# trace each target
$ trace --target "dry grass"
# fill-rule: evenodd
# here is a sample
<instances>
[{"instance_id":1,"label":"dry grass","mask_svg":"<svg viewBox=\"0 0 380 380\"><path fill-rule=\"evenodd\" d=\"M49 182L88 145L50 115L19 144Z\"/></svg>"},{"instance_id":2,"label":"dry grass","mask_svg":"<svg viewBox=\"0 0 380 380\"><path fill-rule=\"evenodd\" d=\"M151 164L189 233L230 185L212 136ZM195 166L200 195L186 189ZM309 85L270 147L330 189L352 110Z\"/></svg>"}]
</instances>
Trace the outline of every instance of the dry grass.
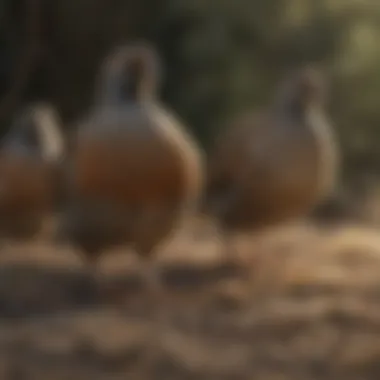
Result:
<instances>
[{"instance_id":1,"label":"dry grass","mask_svg":"<svg viewBox=\"0 0 380 380\"><path fill-rule=\"evenodd\" d=\"M57 249L42 240L33 244L3 245L0 260L0 379L37 379L41 380L76 379L135 379L253 379L257 380L360 379L378 379L380 375L380 296L380 236L377 231L353 226L344 226L326 230L318 230L309 225L294 225L254 237L240 237L236 243L238 256L236 267L225 268L220 264L218 237L209 226L197 221L193 227L179 232L158 258L162 266L166 289L161 305L166 311L166 320L157 325L152 322L139 273L139 263L132 253L114 252L103 259L96 278L111 295L107 304L101 304L96 286L78 257L68 248ZM154 349L156 356L148 362L153 337L152 332L159 333L159 344Z\"/></svg>"}]
</instances>

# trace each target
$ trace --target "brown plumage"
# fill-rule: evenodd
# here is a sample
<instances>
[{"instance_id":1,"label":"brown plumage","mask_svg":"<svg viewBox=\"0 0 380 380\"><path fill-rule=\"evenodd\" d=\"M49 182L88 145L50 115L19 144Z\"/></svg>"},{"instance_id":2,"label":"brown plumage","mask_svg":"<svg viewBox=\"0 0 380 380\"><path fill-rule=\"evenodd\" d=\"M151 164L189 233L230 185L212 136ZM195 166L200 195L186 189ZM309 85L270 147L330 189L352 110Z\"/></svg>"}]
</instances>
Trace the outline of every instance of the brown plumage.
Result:
<instances>
[{"instance_id":1,"label":"brown plumage","mask_svg":"<svg viewBox=\"0 0 380 380\"><path fill-rule=\"evenodd\" d=\"M202 187L202 163L201 154L196 144L177 119L158 103L156 96L158 81L158 58L152 48L144 44L122 46L108 57L100 74L100 84L95 104L85 119L79 123L70 158L68 179L69 202L61 233L82 250L88 260L93 261L108 248L129 244L141 256L149 258L173 230L183 213L197 201ZM156 270L151 270L147 275L152 287L157 286L152 279Z\"/></svg>"},{"instance_id":2,"label":"brown plumage","mask_svg":"<svg viewBox=\"0 0 380 380\"><path fill-rule=\"evenodd\" d=\"M28 107L16 118L7 135L3 139L0 151L0 236L17 239L30 239L40 230L43 220L53 211L56 192L56 171L64 152L63 138L58 123L58 118L53 108L49 104L39 103Z\"/></svg>"},{"instance_id":3,"label":"brown plumage","mask_svg":"<svg viewBox=\"0 0 380 380\"><path fill-rule=\"evenodd\" d=\"M208 171L208 179L203 210L216 217L225 233L237 230L243 231L264 228L301 216L309 211L322 200L334 186L337 166L337 158L335 141L323 108L325 87L321 73L310 67L305 67L295 72L281 84L273 102L268 108L260 112L247 114L233 121L225 131L220 135L210 156Z\"/></svg>"}]
</instances>

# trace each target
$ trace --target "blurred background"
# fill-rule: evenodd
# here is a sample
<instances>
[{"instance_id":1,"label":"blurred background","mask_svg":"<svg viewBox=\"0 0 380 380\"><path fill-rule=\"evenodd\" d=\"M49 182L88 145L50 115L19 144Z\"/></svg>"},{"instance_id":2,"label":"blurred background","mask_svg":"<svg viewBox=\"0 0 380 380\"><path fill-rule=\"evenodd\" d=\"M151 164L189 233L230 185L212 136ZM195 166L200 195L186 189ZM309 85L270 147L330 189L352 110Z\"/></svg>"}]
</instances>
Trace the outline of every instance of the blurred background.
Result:
<instances>
[{"instance_id":1,"label":"blurred background","mask_svg":"<svg viewBox=\"0 0 380 380\"><path fill-rule=\"evenodd\" d=\"M95 75L104 56L117 44L143 38L154 43L162 56L164 69L161 96L188 124L204 147L208 146L226 116L245 108L263 105L272 94L274 86L286 70L306 62L319 62L327 72L331 83L329 106L343 149L346 174L354 177L365 172L376 173L380 161L377 140L380 117L380 76L379 72L380 50L378 39L380 32L380 5L374 0L147 0L83 0L72 2L61 0L50 2L39 0L1 0L0 55L0 89L5 105L0 103L2 129L6 129L7 122L22 103L41 98L54 102L65 122L71 122L86 109L92 100Z\"/></svg>"},{"instance_id":2,"label":"blurred background","mask_svg":"<svg viewBox=\"0 0 380 380\"><path fill-rule=\"evenodd\" d=\"M174 240L166 252L166 281L171 313L171 327L162 327L164 339L153 367L146 365L145 343L149 338L143 310L128 316L115 311L113 306L99 306L88 288L81 262L71 251L53 249L45 244L8 246L0 259L0 371L2 379L125 379L125 375L135 379L254 379L259 380L312 379L380 379L380 313L379 300L380 278L380 238L374 226L338 228L331 236L322 236L319 230L305 226L280 233L260 242L260 277L256 270L257 262L253 258L247 266L252 273L248 281L240 275L221 272L211 266L217 245L202 228ZM342 156L342 175L338 195L344 199L344 208L376 225L380 166L380 1L374 0L0 0L0 131L3 135L22 107L32 101L47 100L57 107L67 132L91 104L97 71L104 57L118 44L142 39L152 41L161 55L164 67L160 98L182 118L207 151L226 118L244 109L265 105L272 95L274 87L288 70L307 62L317 62L326 71L330 83L329 112L339 139ZM121 288L135 310L141 299L141 291L135 276L118 273L125 262L117 256L103 265L105 283ZM241 240L242 249L250 253L254 243ZM192 240L200 229L202 233L195 246ZM127 260L124 267L134 267Z\"/></svg>"}]
</instances>

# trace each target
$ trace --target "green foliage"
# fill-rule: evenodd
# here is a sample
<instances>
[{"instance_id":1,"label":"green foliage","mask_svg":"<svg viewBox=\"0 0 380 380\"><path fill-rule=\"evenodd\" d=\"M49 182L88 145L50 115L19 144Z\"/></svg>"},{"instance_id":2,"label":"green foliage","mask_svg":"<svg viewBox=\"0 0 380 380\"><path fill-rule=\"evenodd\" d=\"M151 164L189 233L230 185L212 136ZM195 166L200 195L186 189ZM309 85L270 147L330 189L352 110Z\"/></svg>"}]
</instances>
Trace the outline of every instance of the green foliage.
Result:
<instances>
[{"instance_id":1,"label":"green foliage","mask_svg":"<svg viewBox=\"0 0 380 380\"><path fill-rule=\"evenodd\" d=\"M291 67L305 62L316 61L331 65L343 34L346 30L344 21L339 14L334 17L321 2L312 1L258 0L217 1L213 0L194 1L186 0L169 0L165 15L158 26L158 44L168 61L168 72L166 85L165 98L190 122L201 141L207 145L229 115L249 107L254 107L266 102L271 95L274 84L284 72Z\"/></svg>"}]
</instances>

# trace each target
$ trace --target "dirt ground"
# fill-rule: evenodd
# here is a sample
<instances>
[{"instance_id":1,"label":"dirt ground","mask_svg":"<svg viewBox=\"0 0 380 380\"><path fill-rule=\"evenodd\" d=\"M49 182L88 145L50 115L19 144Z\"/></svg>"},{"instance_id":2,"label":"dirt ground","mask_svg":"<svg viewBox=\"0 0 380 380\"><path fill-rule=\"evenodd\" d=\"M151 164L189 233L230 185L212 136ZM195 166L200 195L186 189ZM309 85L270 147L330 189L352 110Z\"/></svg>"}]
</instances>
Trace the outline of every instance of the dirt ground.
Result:
<instances>
[{"instance_id":1,"label":"dirt ground","mask_svg":"<svg viewBox=\"0 0 380 380\"><path fill-rule=\"evenodd\" d=\"M352 226L318 229L306 224L289 226L254 237L237 237L236 242L236 265L222 265L221 248L216 232L201 223L179 232L160 252L157 262L162 271L165 290L158 301L149 298L141 277L142 263L129 251L112 252L103 258L93 273L84 265L78 253L69 247L57 247L41 240L28 244L3 244L0 260L0 380L59 380L178 379L182 380L201 379L309 380L314 379L351 380L380 379L380 236L378 231Z\"/></svg>"}]
</instances>

